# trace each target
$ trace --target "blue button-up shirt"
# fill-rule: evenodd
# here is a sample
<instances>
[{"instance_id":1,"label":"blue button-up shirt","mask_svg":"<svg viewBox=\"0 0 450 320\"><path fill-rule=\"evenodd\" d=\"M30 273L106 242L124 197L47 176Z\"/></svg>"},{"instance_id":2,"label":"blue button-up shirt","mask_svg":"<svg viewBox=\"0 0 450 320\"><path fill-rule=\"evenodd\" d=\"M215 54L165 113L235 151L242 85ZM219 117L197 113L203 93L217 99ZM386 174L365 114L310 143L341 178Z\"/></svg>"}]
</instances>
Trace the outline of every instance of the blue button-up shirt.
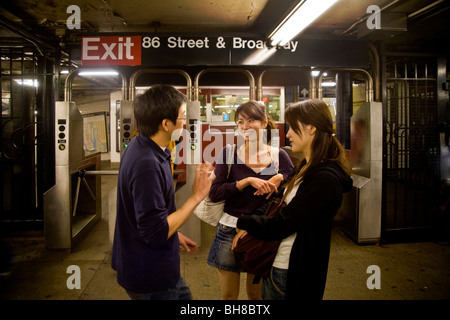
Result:
<instances>
[{"instance_id":1,"label":"blue button-up shirt","mask_svg":"<svg viewBox=\"0 0 450 320\"><path fill-rule=\"evenodd\" d=\"M175 209L173 181L170 162L170 155L164 151L148 137L138 135L130 143L123 153L119 171L117 190L117 213L112 256L112 266L117 272L118 283L127 290L136 293L146 293L165 290L174 287L179 280L180 272L179 242L177 232L167 240L168 230L167 216L177 210Z\"/></svg>"}]
</instances>

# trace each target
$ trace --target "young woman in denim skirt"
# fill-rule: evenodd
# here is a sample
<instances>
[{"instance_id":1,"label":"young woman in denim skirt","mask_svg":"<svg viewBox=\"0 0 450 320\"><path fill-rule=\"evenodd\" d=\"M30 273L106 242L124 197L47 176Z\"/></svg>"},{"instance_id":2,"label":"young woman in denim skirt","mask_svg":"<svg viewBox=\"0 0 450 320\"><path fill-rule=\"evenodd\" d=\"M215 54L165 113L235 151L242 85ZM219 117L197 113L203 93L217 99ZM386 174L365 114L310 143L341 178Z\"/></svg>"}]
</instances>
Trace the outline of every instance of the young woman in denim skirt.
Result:
<instances>
[{"instance_id":1,"label":"young woman in denim skirt","mask_svg":"<svg viewBox=\"0 0 450 320\"><path fill-rule=\"evenodd\" d=\"M224 214L219 223L215 237L212 243L207 261L208 264L218 269L222 299L229 299L234 300L238 298L240 283L240 268L236 263L233 252L231 248L233 240L236 235L236 222L239 217L250 214L263 205L267 197L278 190L279 186L283 184L293 169L293 165L287 153L283 150L271 146L272 130L277 128L272 118L267 113L264 105L254 101L250 101L239 106L236 111L235 118L240 135L244 138L244 142L234 148L234 156L229 175L227 179L228 169L226 150L225 147L218 157L214 172L215 178L212 184L209 196L212 201L220 201L225 199ZM248 274L246 286L248 299L256 300L261 298L260 288L262 284L253 284L254 275Z\"/></svg>"}]
</instances>

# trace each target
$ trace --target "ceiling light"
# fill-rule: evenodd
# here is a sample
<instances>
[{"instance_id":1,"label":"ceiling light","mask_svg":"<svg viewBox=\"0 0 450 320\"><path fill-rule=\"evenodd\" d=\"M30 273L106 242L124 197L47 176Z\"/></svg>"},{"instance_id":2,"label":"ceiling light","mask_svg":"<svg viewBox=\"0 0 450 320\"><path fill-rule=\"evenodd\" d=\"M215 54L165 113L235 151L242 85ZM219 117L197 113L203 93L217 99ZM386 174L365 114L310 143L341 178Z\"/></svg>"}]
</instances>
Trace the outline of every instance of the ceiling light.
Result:
<instances>
[{"instance_id":1,"label":"ceiling light","mask_svg":"<svg viewBox=\"0 0 450 320\"><path fill-rule=\"evenodd\" d=\"M274 30L269 36L272 46L278 45L282 46L286 44L315 20L332 6L332 5L339 0L306 0L298 2L299 3Z\"/></svg>"},{"instance_id":2,"label":"ceiling light","mask_svg":"<svg viewBox=\"0 0 450 320\"><path fill-rule=\"evenodd\" d=\"M109 70L93 70L91 71L82 71L77 75L84 76L117 76L118 74L118 72L117 71Z\"/></svg>"}]
</instances>

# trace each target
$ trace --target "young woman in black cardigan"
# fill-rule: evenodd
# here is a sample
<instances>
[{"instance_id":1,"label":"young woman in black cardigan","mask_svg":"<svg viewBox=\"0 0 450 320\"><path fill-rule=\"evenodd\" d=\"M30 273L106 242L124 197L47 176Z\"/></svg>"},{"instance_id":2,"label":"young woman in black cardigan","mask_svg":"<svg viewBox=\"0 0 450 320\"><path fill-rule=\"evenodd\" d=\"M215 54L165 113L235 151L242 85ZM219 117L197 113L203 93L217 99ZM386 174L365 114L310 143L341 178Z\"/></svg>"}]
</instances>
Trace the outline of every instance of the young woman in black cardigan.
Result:
<instances>
[{"instance_id":1,"label":"young woman in black cardigan","mask_svg":"<svg viewBox=\"0 0 450 320\"><path fill-rule=\"evenodd\" d=\"M284 192L287 192L286 200L287 206L283 208L279 216L272 218L256 214L239 217L237 224L238 233L234 241L234 245L248 233L256 237L267 240L282 240L269 277L264 280L262 288L262 299L313 300L321 300L324 292L328 266L332 224L333 219L342 202L343 193L351 190L352 182L349 165L345 158L343 149L333 133L332 117L328 107L323 101L314 99L304 101L291 105L286 109L285 118L290 127L286 136L292 145L292 151L304 153L305 158L298 165L286 186L277 196L282 197Z\"/></svg>"}]
</instances>

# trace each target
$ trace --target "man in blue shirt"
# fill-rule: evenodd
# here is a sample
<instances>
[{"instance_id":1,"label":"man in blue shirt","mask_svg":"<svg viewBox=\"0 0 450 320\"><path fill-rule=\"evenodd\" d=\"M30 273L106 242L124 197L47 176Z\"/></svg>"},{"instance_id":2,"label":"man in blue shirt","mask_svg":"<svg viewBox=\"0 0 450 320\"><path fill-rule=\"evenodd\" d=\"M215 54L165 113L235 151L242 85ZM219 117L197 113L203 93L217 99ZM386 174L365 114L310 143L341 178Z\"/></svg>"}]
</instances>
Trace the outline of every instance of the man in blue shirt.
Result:
<instances>
[{"instance_id":1,"label":"man in blue shirt","mask_svg":"<svg viewBox=\"0 0 450 320\"><path fill-rule=\"evenodd\" d=\"M123 153L120 166L117 189L117 213L112 256L112 266L117 272L117 281L125 289L132 299L192 299L191 293L180 275L180 262L179 249L180 245L188 249L197 247L196 243L177 232L189 217L194 209L208 194L211 184L209 174L214 168L209 164L201 164L197 166L192 194L180 209L176 210L174 199L175 196L170 161L170 152L167 148L175 131L182 129L185 118L183 107L187 98L172 86L155 85L136 98L134 104L134 112L139 135L133 139Z\"/></svg>"}]
</instances>

